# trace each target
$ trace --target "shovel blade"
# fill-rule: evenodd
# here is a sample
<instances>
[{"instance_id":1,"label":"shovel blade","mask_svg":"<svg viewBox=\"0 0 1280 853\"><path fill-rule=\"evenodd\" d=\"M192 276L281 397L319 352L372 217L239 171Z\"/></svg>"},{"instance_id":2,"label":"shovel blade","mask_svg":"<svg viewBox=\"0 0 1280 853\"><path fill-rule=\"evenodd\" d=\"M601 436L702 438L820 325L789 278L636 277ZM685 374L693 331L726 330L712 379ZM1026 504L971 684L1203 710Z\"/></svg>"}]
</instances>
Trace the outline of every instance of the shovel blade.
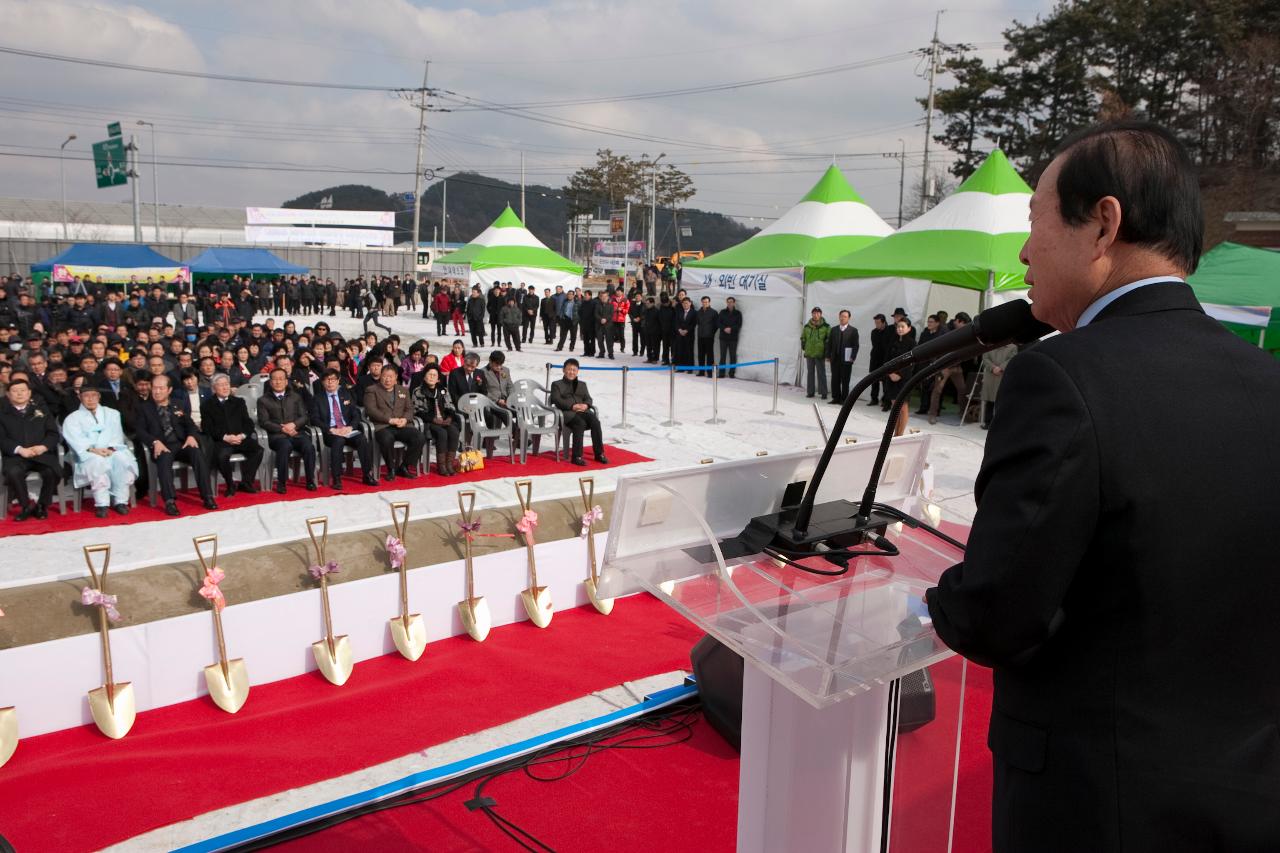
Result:
<instances>
[{"instance_id":1,"label":"shovel blade","mask_svg":"<svg viewBox=\"0 0 1280 853\"><path fill-rule=\"evenodd\" d=\"M464 627L469 635L477 641L483 641L487 637L492 626L491 616L486 600L482 597L476 597L459 602L458 607L459 614Z\"/></svg>"},{"instance_id":2,"label":"shovel blade","mask_svg":"<svg viewBox=\"0 0 1280 853\"><path fill-rule=\"evenodd\" d=\"M215 664L205 667L204 674L210 697L217 706L228 713L234 714L240 710L246 702L250 687L247 668L243 659L233 659L228 662L225 677L221 664Z\"/></svg>"},{"instance_id":3,"label":"shovel blade","mask_svg":"<svg viewBox=\"0 0 1280 853\"><path fill-rule=\"evenodd\" d=\"M390 631L394 644L403 657L410 661L416 661L423 655L427 641L425 625L420 614L413 614L408 617L407 627L404 618L397 616L389 620Z\"/></svg>"},{"instance_id":4,"label":"shovel blade","mask_svg":"<svg viewBox=\"0 0 1280 853\"><path fill-rule=\"evenodd\" d=\"M598 595L595 582L589 578L584 584L587 594L590 601L597 611L603 615L608 615L612 612L615 600L612 598L602 598Z\"/></svg>"},{"instance_id":5,"label":"shovel blade","mask_svg":"<svg viewBox=\"0 0 1280 853\"><path fill-rule=\"evenodd\" d=\"M18 723L16 708L12 707L0 708L0 768L4 765L14 753L17 747L19 738Z\"/></svg>"},{"instance_id":6,"label":"shovel blade","mask_svg":"<svg viewBox=\"0 0 1280 853\"><path fill-rule=\"evenodd\" d=\"M551 623L554 612L554 608L549 589L545 587L531 587L520 594L530 620L539 628L545 628Z\"/></svg>"},{"instance_id":7,"label":"shovel blade","mask_svg":"<svg viewBox=\"0 0 1280 853\"><path fill-rule=\"evenodd\" d=\"M327 640L322 640L312 644L313 655L319 669L326 679L337 686L343 685L351 675L354 667L353 653L350 641L347 635L334 636L332 655Z\"/></svg>"},{"instance_id":8,"label":"shovel blade","mask_svg":"<svg viewBox=\"0 0 1280 853\"><path fill-rule=\"evenodd\" d=\"M136 701L131 682L113 684L113 695L109 698L106 684L87 693L93 719L100 731L109 738L116 739L123 738L130 730L136 718Z\"/></svg>"}]
</instances>

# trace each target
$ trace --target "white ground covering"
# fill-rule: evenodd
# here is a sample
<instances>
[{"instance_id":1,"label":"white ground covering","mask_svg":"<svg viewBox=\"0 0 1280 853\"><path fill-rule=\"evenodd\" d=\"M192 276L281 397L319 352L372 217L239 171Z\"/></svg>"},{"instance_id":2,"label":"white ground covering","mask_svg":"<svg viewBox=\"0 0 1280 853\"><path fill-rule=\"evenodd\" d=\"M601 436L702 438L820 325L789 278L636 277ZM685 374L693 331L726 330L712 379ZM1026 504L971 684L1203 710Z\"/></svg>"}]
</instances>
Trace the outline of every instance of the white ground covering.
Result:
<instances>
[{"instance_id":1,"label":"white ground covering","mask_svg":"<svg viewBox=\"0 0 1280 853\"><path fill-rule=\"evenodd\" d=\"M783 386L779 394L780 417L763 414L771 405L772 385L760 382L727 379L719 382L719 426L705 423L712 415L712 381L680 374L676 378L676 426L661 426L668 418L668 375L664 372L633 372L628 378L628 428L620 428L621 372L583 372L602 417L606 441L651 458L655 461L608 470L590 466L536 479L534 500L578 495L578 476L594 474L597 491L610 491L618 477L631 472L683 467L706 459L721 460L751 457L760 451L782 452L823 443L810 404L799 387ZM413 518L455 513L457 482L431 476L415 480L416 487L370 495L335 495L322 487L315 498L235 509L236 500L221 501L224 510L215 514L41 536L19 536L0 539L0 588L44 580L82 577L85 573L81 546L106 541L113 545L112 572L192 557L192 536L219 533L222 553L303 537L306 518L321 514L329 516L331 533L389 525L389 501L410 500ZM910 426L934 432L932 464L936 494L948 518L968 522L974 513L972 490L986 434L973 425L959 427L953 412L933 427L914 415ZM567 355L543 344L540 324L533 343L523 345L523 352L508 352L506 362L515 378L529 377L544 382L546 365ZM420 337L428 339L432 351L444 355L452 338L434 338L435 321L421 318L420 311L383 319L408 345ZM520 474L475 484L478 509L515 504L513 482ZM859 402L845 432L861 441L878 440L886 416ZM345 335L359 333L362 324L342 311L328 322ZM586 359L585 366L642 365L643 358L618 355L615 361ZM822 403L818 408L829 426L838 408ZM296 317L299 328L322 318ZM863 484L851 484L850 495L860 496Z\"/></svg>"}]
</instances>

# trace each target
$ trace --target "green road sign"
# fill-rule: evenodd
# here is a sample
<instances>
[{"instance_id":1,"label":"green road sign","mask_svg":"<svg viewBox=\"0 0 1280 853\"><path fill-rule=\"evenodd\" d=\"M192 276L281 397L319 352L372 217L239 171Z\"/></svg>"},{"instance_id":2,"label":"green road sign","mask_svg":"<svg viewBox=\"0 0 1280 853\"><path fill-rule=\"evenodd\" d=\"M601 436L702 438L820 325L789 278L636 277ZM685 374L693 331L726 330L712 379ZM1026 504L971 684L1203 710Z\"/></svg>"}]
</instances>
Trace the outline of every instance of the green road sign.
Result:
<instances>
[{"instance_id":1,"label":"green road sign","mask_svg":"<svg viewBox=\"0 0 1280 853\"><path fill-rule=\"evenodd\" d=\"M128 179L127 174L127 164L125 148L121 137L118 136L92 144L97 187L102 188L126 184Z\"/></svg>"},{"instance_id":2,"label":"green road sign","mask_svg":"<svg viewBox=\"0 0 1280 853\"><path fill-rule=\"evenodd\" d=\"M122 134L121 125L119 121L109 123L107 126L109 136L114 137L120 137Z\"/></svg>"}]
</instances>

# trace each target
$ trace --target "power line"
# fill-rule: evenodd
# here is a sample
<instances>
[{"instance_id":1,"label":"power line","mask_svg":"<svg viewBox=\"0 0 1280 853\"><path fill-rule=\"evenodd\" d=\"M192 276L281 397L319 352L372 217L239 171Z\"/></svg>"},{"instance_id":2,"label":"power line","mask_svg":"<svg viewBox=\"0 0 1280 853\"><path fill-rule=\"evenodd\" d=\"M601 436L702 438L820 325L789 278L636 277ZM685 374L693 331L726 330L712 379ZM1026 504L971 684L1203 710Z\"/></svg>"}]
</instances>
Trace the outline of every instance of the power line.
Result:
<instances>
[{"instance_id":1,"label":"power line","mask_svg":"<svg viewBox=\"0 0 1280 853\"><path fill-rule=\"evenodd\" d=\"M367 85L363 84L289 80L222 74L145 66L59 54L0 45L0 53L52 61L189 78L267 85L334 90L367 91L397 93L403 91L411 91L412 87Z\"/></svg>"},{"instance_id":2,"label":"power line","mask_svg":"<svg viewBox=\"0 0 1280 853\"><path fill-rule=\"evenodd\" d=\"M492 111L538 109L660 99L734 90L829 75L891 63L918 56L920 51L906 51L865 60L762 78L757 78L709 85L612 96L568 99L548 101L501 104L460 96L468 103L452 108L437 108L443 112Z\"/></svg>"}]
</instances>

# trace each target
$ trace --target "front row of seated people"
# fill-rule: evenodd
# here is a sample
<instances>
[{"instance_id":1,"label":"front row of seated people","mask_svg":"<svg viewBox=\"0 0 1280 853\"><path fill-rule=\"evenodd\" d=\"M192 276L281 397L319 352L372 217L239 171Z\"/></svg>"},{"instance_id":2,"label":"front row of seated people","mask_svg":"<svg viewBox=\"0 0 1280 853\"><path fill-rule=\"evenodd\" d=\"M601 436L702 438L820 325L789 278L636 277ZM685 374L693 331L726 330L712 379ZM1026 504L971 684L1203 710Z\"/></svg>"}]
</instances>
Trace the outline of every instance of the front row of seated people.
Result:
<instances>
[{"instance_id":1,"label":"front row of seated people","mask_svg":"<svg viewBox=\"0 0 1280 853\"><path fill-rule=\"evenodd\" d=\"M339 370L324 370L316 393L306 396L290 383L286 370L274 369L251 417L245 398L233 394L229 376L216 374L198 407L180 405L187 389L175 395L171 378L162 372L151 378L149 398L141 402L134 416L137 444L155 460L157 484L167 515L179 515L174 479L174 462L187 465L206 509L218 509L211 474L215 470L224 481L224 497L257 492L255 480L263 455L258 429L275 456L274 491L287 494L289 464L294 453L301 457L307 490L317 491L317 449L308 431L318 427L322 449L328 454L328 486L341 492L346 449L354 451L366 485L377 485L374 450L360 426L367 419L389 480L417 477L416 464L428 442L435 445L438 474L455 476L462 421L455 402L466 393L486 394L498 408L507 409L513 382L499 352L482 371L476 353L467 353L461 365L445 378L436 364L428 364L410 389L403 386L397 367L384 364L357 404L357 392L343 383ZM79 389L79 407L67 416L60 430L55 414L33 396L28 382L19 377L7 384L5 404L0 404L0 458L8 498L22 503L16 519L44 518L62 475L57 447L65 440L73 487L88 489L98 518L129 512L129 491L139 474L139 462L124 431L120 411L101 403L101 388L86 384ZM578 379L578 362L566 358L563 377L551 385L549 403L559 410L572 438L571 462L583 466L583 434L590 431L595 461L607 465L600 426L585 381ZM27 477L34 473L41 479L38 498L28 498Z\"/></svg>"}]
</instances>

